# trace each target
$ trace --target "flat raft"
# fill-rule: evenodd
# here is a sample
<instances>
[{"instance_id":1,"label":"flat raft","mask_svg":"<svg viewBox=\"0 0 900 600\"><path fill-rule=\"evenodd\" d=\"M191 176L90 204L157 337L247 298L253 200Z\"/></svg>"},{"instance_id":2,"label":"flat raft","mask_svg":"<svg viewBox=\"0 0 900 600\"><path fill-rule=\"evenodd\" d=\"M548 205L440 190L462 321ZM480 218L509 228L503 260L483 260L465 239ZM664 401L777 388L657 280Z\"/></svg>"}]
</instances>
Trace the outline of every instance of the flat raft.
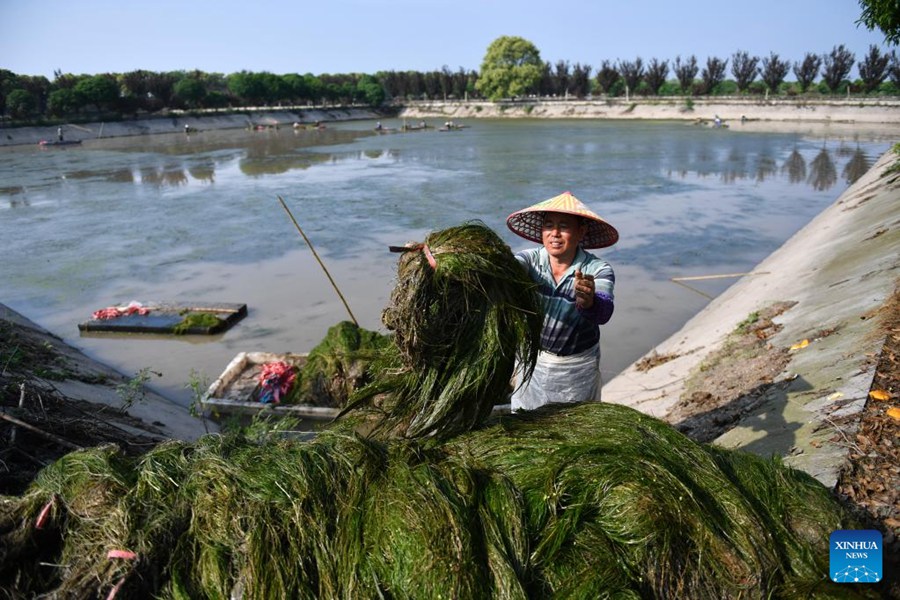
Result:
<instances>
[{"instance_id":1,"label":"flat raft","mask_svg":"<svg viewBox=\"0 0 900 600\"><path fill-rule=\"evenodd\" d=\"M178 333L189 335L213 335L225 331L247 315L247 305L234 303L195 303L156 304L145 306L150 311L146 314L124 314L115 318L103 319L95 318L78 324L78 329L82 332L139 333L173 334ZM216 322L210 325L194 325L176 330L188 314L207 313L215 316Z\"/></svg>"}]
</instances>

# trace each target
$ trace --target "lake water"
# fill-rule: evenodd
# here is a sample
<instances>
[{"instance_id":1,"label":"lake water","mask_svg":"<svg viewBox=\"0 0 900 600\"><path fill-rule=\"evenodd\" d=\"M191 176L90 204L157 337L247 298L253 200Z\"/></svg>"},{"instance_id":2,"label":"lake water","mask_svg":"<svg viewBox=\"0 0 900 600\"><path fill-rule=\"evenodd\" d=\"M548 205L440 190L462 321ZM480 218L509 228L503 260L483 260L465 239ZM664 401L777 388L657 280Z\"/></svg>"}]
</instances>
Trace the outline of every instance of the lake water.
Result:
<instances>
[{"instance_id":1,"label":"lake water","mask_svg":"<svg viewBox=\"0 0 900 600\"><path fill-rule=\"evenodd\" d=\"M602 370L607 380L673 333L734 280L726 278L690 283L697 291L673 283L670 278L747 272L831 203L887 149L895 135L855 137L785 133L754 133L671 122L614 122L575 120L472 120L466 130L375 134L371 121L336 124L323 131L222 131L91 140L78 147L47 149L19 147L0 150L0 299L92 356L131 376L145 368L162 375L151 379L153 388L187 406L192 398L185 386L193 372L213 380L239 351L308 352L325 334L329 326L348 318L345 308L276 198L281 194L323 260L362 327L384 331L379 318L394 283L397 256L386 247L424 239L426 232L478 218L494 229L516 250L530 245L505 229L507 214L568 189L620 230L619 244L599 252L617 271L616 313L602 330ZM95 309L130 302L246 302L250 314L227 333L210 337L80 335L77 328Z\"/></svg>"}]
</instances>

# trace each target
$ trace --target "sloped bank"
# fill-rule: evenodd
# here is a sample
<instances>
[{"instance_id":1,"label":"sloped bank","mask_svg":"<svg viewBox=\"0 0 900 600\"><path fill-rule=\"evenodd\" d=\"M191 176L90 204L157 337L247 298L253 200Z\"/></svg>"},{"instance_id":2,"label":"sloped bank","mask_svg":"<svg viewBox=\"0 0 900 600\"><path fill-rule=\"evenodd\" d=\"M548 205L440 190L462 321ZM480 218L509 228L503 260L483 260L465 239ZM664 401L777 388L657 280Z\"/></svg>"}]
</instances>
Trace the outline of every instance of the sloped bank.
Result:
<instances>
[{"instance_id":1,"label":"sloped bank","mask_svg":"<svg viewBox=\"0 0 900 600\"><path fill-rule=\"evenodd\" d=\"M604 386L603 401L625 404L687 429L701 420L718 423L723 431L713 443L766 456L773 454L784 457L787 463L810 474L829 487L834 486L854 439L886 336L878 314L891 297L900 276L900 172L889 170L899 157L889 150L872 168L829 207L759 265L703 309L678 332ZM724 361L731 370L750 370L754 359L767 368L723 381L715 369ZM757 336L760 342L750 357L736 342L742 332ZM763 325L756 324L763 316L771 322Z\"/></svg>"},{"instance_id":2,"label":"sloped bank","mask_svg":"<svg viewBox=\"0 0 900 600\"><path fill-rule=\"evenodd\" d=\"M258 127L292 127L295 122L305 126L321 122L332 122L384 118L374 110L359 108L318 108L285 110L269 109L251 109L226 114L212 111L192 113L176 113L163 117L151 117L110 122L96 122L63 126L64 140L83 141L100 138L177 133L184 134L186 130L195 132L207 130L240 129ZM36 144L42 140L57 140L57 125L49 126L20 127L0 129L0 146L27 145Z\"/></svg>"}]
</instances>

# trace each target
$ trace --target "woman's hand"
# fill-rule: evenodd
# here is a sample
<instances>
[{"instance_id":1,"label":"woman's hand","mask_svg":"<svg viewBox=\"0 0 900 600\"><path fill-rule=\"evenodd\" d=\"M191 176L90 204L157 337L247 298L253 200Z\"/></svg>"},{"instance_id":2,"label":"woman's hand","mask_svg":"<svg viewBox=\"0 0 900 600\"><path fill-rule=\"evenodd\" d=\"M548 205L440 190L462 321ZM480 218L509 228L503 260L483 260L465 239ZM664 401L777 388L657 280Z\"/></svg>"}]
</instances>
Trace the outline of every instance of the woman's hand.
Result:
<instances>
[{"instance_id":1,"label":"woman's hand","mask_svg":"<svg viewBox=\"0 0 900 600\"><path fill-rule=\"evenodd\" d=\"M574 287L577 306L583 309L589 309L593 306L595 289L594 276L589 274L585 275L579 270L575 270L575 283Z\"/></svg>"}]
</instances>

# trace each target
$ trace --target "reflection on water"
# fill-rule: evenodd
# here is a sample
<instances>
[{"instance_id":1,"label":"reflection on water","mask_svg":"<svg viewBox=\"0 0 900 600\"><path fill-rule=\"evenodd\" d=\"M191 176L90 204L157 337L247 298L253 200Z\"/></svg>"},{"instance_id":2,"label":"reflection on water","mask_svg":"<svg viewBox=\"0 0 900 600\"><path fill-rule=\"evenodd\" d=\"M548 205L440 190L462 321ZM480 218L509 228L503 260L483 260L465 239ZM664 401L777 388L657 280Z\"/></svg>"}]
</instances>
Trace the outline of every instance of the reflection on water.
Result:
<instances>
[{"instance_id":1,"label":"reflection on water","mask_svg":"<svg viewBox=\"0 0 900 600\"><path fill-rule=\"evenodd\" d=\"M857 146L850 159L843 168L842 176L848 184L853 184L871 168L872 162L866 154Z\"/></svg>"},{"instance_id":2,"label":"reflection on water","mask_svg":"<svg viewBox=\"0 0 900 600\"><path fill-rule=\"evenodd\" d=\"M832 187L837 180L837 170L829 152L823 147L815 157L810 165L810 175L808 181L813 188L818 191L823 191Z\"/></svg>"},{"instance_id":3,"label":"reflection on water","mask_svg":"<svg viewBox=\"0 0 900 600\"><path fill-rule=\"evenodd\" d=\"M427 232L480 218L516 250L530 245L507 231L504 217L516 210L569 189L620 229L620 243L600 253L617 269L617 315L604 330L603 377L609 378L675 331L707 301L669 282L670 277L749 271L860 177L891 143L858 139L852 145L797 135L702 131L679 123L512 120L478 120L467 130L449 135L434 131L374 136L371 123L344 123L322 130L217 131L88 141L73 151L0 150L0 234L5 254L0 273L4 302L128 374L149 367L166 373L159 386L167 395L190 401L182 387L193 369L215 378L237 351L308 351L336 321L346 318L342 306L275 198L282 196L323 259L363 327L379 330L381 311L394 283L396 260L385 248L422 239ZM249 317L219 338L196 340L79 338L76 324L98 308L132 300L247 302ZM703 291L714 297L731 282L714 280Z\"/></svg>"},{"instance_id":4,"label":"reflection on water","mask_svg":"<svg viewBox=\"0 0 900 600\"><path fill-rule=\"evenodd\" d=\"M802 183L806 178L806 161L802 154L795 148L787 159L782 167L782 173L787 173L789 182L793 184Z\"/></svg>"},{"instance_id":5,"label":"reflection on water","mask_svg":"<svg viewBox=\"0 0 900 600\"><path fill-rule=\"evenodd\" d=\"M835 156L846 160L841 174L847 184L852 184L870 169L875 160L859 147L854 150L841 146L833 153L824 145L813 157L809 165L809 174L807 178L807 158L795 147L779 167L776 157L765 153L761 153L752 158L736 148L731 149L719 172L721 183L732 184L752 177L758 183L780 176L785 177L790 184L806 183L815 191L827 191L837 183L837 166L835 162ZM699 162L705 166L695 171L683 169L678 173L683 179L691 174L706 175L710 174L709 165L713 158L706 150L698 154ZM669 171L671 177L675 172ZM747 165L753 164L752 168Z\"/></svg>"},{"instance_id":6,"label":"reflection on water","mask_svg":"<svg viewBox=\"0 0 900 600\"><path fill-rule=\"evenodd\" d=\"M223 138L222 132L207 132L202 143L190 137L166 144L157 139L166 136L154 136L150 143L135 145L133 139L103 140L104 145L133 157L127 166L64 169L59 179L71 181L103 180L112 183L149 185L157 188L186 186L193 182L209 185L215 183L217 170L237 168L242 175L253 178L284 174L330 163L369 160L402 163L398 148L367 148L350 152L347 146L372 134L368 131L330 129L326 130L274 130L238 133L244 138L236 141ZM671 164L665 170L669 177L717 177L721 183L731 185L747 180L761 183L778 178L791 184L807 184L815 191L828 191L838 182L838 168L845 182L850 185L870 169L878 150L865 149L859 143L852 147L841 144L832 150L827 142L813 152L795 147L779 160L776 149L766 146L702 144L692 146L675 169ZM28 198L14 198L48 185L46 181L41 183L0 187L0 202L7 200L9 207L29 205ZM584 146L584 150L601 161L609 148L593 143ZM635 171L644 171L651 157L631 155ZM562 147L571 154L573 146L568 144ZM336 146L342 149L336 152L327 150Z\"/></svg>"}]
</instances>

